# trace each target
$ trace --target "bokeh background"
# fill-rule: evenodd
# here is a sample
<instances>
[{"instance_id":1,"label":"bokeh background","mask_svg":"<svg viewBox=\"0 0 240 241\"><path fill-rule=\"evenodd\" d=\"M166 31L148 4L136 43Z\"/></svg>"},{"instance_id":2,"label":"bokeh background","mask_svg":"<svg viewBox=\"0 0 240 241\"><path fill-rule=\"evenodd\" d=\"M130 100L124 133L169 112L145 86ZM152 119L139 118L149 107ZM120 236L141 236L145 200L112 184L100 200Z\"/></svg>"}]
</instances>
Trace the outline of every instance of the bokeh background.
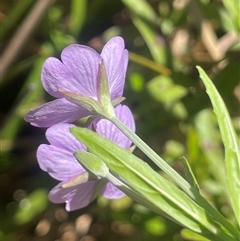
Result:
<instances>
[{"instance_id":1,"label":"bokeh background","mask_svg":"<svg viewBox=\"0 0 240 241\"><path fill-rule=\"evenodd\" d=\"M200 240L187 230L168 220L144 208L127 197L113 201L99 197L86 208L72 212L66 212L63 205L50 204L47 197L49 190L58 183L39 168L36 158L36 149L42 143L47 143L45 136L45 129L36 128L23 121L24 115L31 109L51 100L42 87L40 77L42 64L48 56L59 57L63 48L72 43L78 43L90 46L99 52L108 39L117 35L123 36L130 55L124 95L126 99L124 103L130 107L134 114L138 135L180 173L184 175L180 157L186 156L198 180L204 196L234 223L233 213L227 199L225 173L223 162L224 152L218 127L209 99L195 67L199 64L208 73L222 96L228 108L238 135L240 130L239 122L240 78L239 32L240 28L239 10L240 4L238 0L79 0L1 0L0 20L1 24L1 105L0 113L1 129L1 161L0 188L1 228L0 239L4 241L53 241L165 241ZM135 154L144 160L149 161L140 151L135 150Z\"/></svg>"}]
</instances>

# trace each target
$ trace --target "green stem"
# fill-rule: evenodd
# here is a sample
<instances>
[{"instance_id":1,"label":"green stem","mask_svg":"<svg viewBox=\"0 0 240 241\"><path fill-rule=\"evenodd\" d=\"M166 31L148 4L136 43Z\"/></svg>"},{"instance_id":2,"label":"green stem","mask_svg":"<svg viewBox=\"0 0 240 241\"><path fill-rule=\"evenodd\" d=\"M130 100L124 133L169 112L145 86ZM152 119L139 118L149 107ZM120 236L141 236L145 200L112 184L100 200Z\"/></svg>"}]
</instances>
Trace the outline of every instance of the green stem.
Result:
<instances>
[{"instance_id":1,"label":"green stem","mask_svg":"<svg viewBox=\"0 0 240 241\"><path fill-rule=\"evenodd\" d=\"M144 153L160 168L176 182L193 200L194 198L194 194L193 196L192 189L193 189L189 183L184 179L172 168L156 153L144 142L132 131L119 120L115 117L111 118L112 123L114 123L134 144Z\"/></svg>"},{"instance_id":2,"label":"green stem","mask_svg":"<svg viewBox=\"0 0 240 241\"><path fill-rule=\"evenodd\" d=\"M175 181L175 183L179 185L179 187L183 189L186 194L196 202L210 214L211 214L213 218L227 229L234 237L239 238L239 233L237 229L229 223L227 219L202 197L199 192L195 189L183 178L169 165L156 153L144 142L132 131L119 120L115 117L111 117L110 121L118 127L136 146L144 153L160 168Z\"/></svg>"}]
</instances>

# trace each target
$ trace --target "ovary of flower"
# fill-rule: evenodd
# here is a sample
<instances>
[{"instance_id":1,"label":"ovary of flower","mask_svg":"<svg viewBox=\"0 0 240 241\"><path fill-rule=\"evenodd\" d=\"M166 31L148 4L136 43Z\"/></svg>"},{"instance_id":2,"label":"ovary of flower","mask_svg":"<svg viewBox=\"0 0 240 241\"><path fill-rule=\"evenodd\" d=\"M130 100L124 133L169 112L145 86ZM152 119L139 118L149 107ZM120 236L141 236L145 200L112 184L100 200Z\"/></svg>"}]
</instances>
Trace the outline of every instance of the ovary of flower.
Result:
<instances>
[{"instance_id":1,"label":"ovary of flower","mask_svg":"<svg viewBox=\"0 0 240 241\"><path fill-rule=\"evenodd\" d=\"M114 37L107 42L100 55L91 48L86 46L75 44L69 46L64 49L61 54L61 61L56 58L51 57L46 60L43 66L42 71L41 78L43 86L48 93L57 99L44 104L37 108L32 110L26 115L25 120L31 123L32 125L42 127L48 127L61 122L71 123L80 118L89 115L96 114L91 111L79 103L74 102L69 96L73 95L77 96L78 95L86 99L90 99L98 103L103 102L99 79L99 73L101 73L101 66L104 66L106 70L106 80L108 84L109 100L113 102L122 97L128 60L128 52L125 48L124 42L121 37ZM106 85L102 87L106 90Z\"/></svg>"},{"instance_id":2,"label":"ovary of flower","mask_svg":"<svg viewBox=\"0 0 240 241\"><path fill-rule=\"evenodd\" d=\"M111 183L103 179L100 180L89 177L85 170L74 157L74 153L76 150L87 151L85 146L76 139L70 132L69 128L75 125L64 123L59 123L49 128L46 133L46 136L51 145L42 144L37 151L37 158L41 169L49 173L54 178L61 181L58 185L51 190L49 194L49 199L55 203L66 203L66 210L70 211L81 208L89 204L95 196L95 191L99 190L98 192L107 198L121 198L124 194ZM93 124L97 133L111 140L123 148L128 149L131 145L131 141L115 126L110 121L103 119L99 120L95 120ZM127 106L120 105L115 108L115 115L127 126L132 130L135 131L135 123L131 112Z\"/></svg>"}]
</instances>

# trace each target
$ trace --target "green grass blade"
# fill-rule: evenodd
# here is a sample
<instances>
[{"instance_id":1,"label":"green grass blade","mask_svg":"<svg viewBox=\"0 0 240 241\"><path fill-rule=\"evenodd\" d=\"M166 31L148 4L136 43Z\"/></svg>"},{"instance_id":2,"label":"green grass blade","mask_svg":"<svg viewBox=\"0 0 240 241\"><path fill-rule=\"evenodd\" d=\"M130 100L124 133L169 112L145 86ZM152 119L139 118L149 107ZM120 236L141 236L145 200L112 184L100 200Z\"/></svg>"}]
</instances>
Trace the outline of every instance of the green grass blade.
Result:
<instances>
[{"instance_id":1,"label":"green grass blade","mask_svg":"<svg viewBox=\"0 0 240 241\"><path fill-rule=\"evenodd\" d=\"M200 74L200 77L204 83L208 94L212 103L214 111L217 117L220 130L222 137L223 142L225 149L225 162L230 198L236 218L239 224L240 222L240 209L239 205L240 195L240 158L239 147L236 134L232 124L230 116L226 107L223 100L219 94L213 83L201 67L197 66L197 68Z\"/></svg>"},{"instance_id":2,"label":"green grass blade","mask_svg":"<svg viewBox=\"0 0 240 241\"><path fill-rule=\"evenodd\" d=\"M188 161L185 157L181 157L180 160L180 161L182 164L183 165L186 177L186 179L190 184L193 187L199 192L200 188L199 189L199 185L195 176Z\"/></svg>"}]
</instances>

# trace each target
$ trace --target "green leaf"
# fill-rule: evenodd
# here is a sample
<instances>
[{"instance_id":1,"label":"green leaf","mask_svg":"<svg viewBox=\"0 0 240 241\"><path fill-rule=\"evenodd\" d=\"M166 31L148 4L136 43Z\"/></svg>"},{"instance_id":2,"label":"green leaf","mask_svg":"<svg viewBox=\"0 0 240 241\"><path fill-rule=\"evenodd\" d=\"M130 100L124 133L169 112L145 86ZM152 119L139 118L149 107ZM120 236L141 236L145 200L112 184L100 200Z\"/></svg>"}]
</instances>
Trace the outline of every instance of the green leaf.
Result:
<instances>
[{"instance_id":1,"label":"green leaf","mask_svg":"<svg viewBox=\"0 0 240 241\"><path fill-rule=\"evenodd\" d=\"M187 229L183 229L181 232L181 237L185 238L184 239L184 240L195 241L212 241L201 236L200 235L193 232Z\"/></svg>"},{"instance_id":2,"label":"green leaf","mask_svg":"<svg viewBox=\"0 0 240 241\"><path fill-rule=\"evenodd\" d=\"M191 185L192 186L199 192L199 185L193 172L189 163L185 157L182 157L180 160L181 162L184 166L185 173L186 177L186 179Z\"/></svg>"},{"instance_id":3,"label":"green leaf","mask_svg":"<svg viewBox=\"0 0 240 241\"><path fill-rule=\"evenodd\" d=\"M141 194L132 189L124 183L118 179L110 173L108 168L104 162L99 158L95 155L91 153L82 151L76 151L74 154L76 158L85 169L89 172L96 178L98 179L102 179L101 182L103 185L99 185L92 198L92 201L98 194L99 196L99 188L103 186L107 181L105 180L108 180L134 200L141 203L143 205L144 205L150 209L157 212L158 211L156 207L147 201L142 198Z\"/></svg>"},{"instance_id":4,"label":"green leaf","mask_svg":"<svg viewBox=\"0 0 240 241\"><path fill-rule=\"evenodd\" d=\"M215 220L218 220L219 223L231 233L237 237L239 236L238 230L216 209L205 199L201 196L201 194L197 191L183 178L171 167L159 156L144 142L132 131L120 121L115 117L111 119L110 119L131 141L144 153L163 171L190 197L214 217Z\"/></svg>"},{"instance_id":5,"label":"green leaf","mask_svg":"<svg viewBox=\"0 0 240 241\"><path fill-rule=\"evenodd\" d=\"M223 154L221 136L219 135L219 131L217 127L217 119L215 115L212 110L208 109L204 109L198 113L194 119L194 124L195 124L199 139L198 140L199 145L207 160L206 165L209 165L209 170L215 179L222 187L222 192L228 193L226 180L221 177L226 176L225 168L223 160Z\"/></svg>"},{"instance_id":6,"label":"green leaf","mask_svg":"<svg viewBox=\"0 0 240 241\"><path fill-rule=\"evenodd\" d=\"M210 215L191 199L170 182L161 176L148 165L138 158L119 146L97 134L85 128L72 127L71 131L75 136L78 139L86 145L89 151L99 157L108 167L112 173L116 173L118 175L131 187L141 194L143 198L157 207L160 213L180 224L183 226L214 240L235 240L220 229L218 224L212 219Z\"/></svg>"},{"instance_id":7,"label":"green leaf","mask_svg":"<svg viewBox=\"0 0 240 241\"><path fill-rule=\"evenodd\" d=\"M240 195L240 155L239 151L240 149L237 141L237 137L232 124L230 116L226 107L223 100L219 94L213 83L201 67L197 66L197 68L200 74L200 77L204 83L208 94L212 103L214 111L217 117L220 130L222 136L223 142L225 149L225 162L230 198L236 218L240 225L240 209L239 205Z\"/></svg>"}]
</instances>

